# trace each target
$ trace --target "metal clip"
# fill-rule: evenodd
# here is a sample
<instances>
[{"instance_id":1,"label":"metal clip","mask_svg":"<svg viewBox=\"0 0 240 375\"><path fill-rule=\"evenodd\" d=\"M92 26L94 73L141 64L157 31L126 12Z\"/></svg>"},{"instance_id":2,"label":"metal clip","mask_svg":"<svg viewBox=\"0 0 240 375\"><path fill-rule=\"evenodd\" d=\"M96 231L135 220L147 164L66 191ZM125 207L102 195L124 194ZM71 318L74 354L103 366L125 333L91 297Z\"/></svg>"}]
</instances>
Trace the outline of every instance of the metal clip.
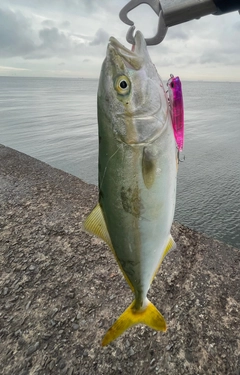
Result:
<instances>
[{"instance_id":1,"label":"metal clip","mask_svg":"<svg viewBox=\"0 0 240 375\"><path fill-rule=\"evenodd\" d=\"M128 31L127 34L126 38L129 43L134 45L135 44L134 31L135 29L134 22L129 19L127 15L128 13L129 12L141 4L145 3L149 5L159 17L158 28L157 33L154 37L145 39L147 45L156 45L162 42L167 32L168 27L166 26L165 21L163 17L163 13L159 0L130 0L130 2L120 11L119 16L122 21L127 24L131 26Z\"/></svg>"},{"instance_id":2,"label":"metal clip","mask_svg":"<svg viewBox=\"0 0 240 375\"><path fill-rule=\"evenodd\" d=\"M178 148L177 151L177 164L181 163L179 162L184 162L185 160L185 154L181 160L180 156L180 152L181 152Z\"/></svg>"}]
</instances>

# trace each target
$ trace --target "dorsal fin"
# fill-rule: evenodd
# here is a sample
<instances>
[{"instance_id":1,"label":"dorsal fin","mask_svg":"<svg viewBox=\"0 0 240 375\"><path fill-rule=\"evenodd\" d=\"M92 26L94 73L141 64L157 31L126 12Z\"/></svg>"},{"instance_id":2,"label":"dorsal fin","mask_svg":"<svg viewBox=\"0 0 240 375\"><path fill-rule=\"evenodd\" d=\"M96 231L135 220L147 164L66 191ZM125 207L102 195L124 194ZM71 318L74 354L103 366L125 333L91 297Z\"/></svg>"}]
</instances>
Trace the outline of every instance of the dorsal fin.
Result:
<instances>
[{"instance_id":1,"label":"dorsal fin","mask_svg":"<svg viewBox=\"0 0 240 375\"><path fill-rule=\"evenodd\" d=\"M106 242L111 249L113 248L106 224L105 221L100 204L98 203L86 219L83 224L84 229L88 232L95 235L100 238L105 242Z\"/></svg>"},{"instance_id":2,"label":"dorsal fin","mask_svg":"<svg viewBox=\"0 0 240 375\"><path fill-rule=\"evenodd\" d=\"M115 251L113 247L109 233L107 227L103 214L100 204L98 203L93 210L88 216L84 222L83 224L83 228L88 232L95 235L100 238L105 242L106 242L112 251L117 262L124 276L132 291L134 291L134 288L128 277L124 271L121 264L118 259Z\"/></svg>"}]
</instances>

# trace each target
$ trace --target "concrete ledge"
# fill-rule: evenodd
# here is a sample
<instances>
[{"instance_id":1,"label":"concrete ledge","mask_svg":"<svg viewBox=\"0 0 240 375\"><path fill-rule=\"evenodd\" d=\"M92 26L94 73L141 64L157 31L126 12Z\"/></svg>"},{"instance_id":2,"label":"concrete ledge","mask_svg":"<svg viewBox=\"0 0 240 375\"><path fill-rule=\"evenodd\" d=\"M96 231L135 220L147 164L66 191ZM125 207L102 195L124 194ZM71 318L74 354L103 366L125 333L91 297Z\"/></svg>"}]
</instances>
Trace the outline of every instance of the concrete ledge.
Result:
<instances>
[{"instance_id":1,"label":"concrete ledge","mask_svg":"<svg viewBox=\"0 0 240 375\"><path fill-rule=\"evenodd\" d=\"M107 329L132 300L132 296L108 248L101 241L82 232L80 224L97 201L97 188L81 181L77 178L12 149L0 145L0 345L0 374L7 375L79 374L83 375L98 374L132 374L192 375L203 374L240 375L240 251L191 230L177 223L173 227L173 235L179 248L167 256L150 290L149 298L164 315L168 323L168 331L164 334L155 332L144 326L137 326L129 330L111 345L105 348L100 347L101 338Z\"/></svg>"}]
</instances>

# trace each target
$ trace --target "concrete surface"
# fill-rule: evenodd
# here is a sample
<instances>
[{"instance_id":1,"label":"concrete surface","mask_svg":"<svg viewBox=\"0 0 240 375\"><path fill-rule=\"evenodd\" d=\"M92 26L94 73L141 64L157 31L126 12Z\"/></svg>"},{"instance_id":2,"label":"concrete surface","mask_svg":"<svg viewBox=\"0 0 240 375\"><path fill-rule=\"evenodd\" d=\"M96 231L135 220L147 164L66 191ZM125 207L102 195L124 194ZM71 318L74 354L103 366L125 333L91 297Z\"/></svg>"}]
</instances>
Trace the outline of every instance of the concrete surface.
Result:
<instances>
[{"instance_id":1,"label":"concrete surface","mask_svg":"<svg viewBox=\"0 0 240 375\"><path fill-rule=\"evenodd\" d=\"M104 333L132 300L131 291L122 276L110 251L104 243L82 231L81 223L97 201L97 188L35 159L4 146L0 146L0 360L0 375L28 375L65 374L69 375L114 374L156 374L173 375L222 374L240 375L240 251L189 229L175 222L172 231L178 249L166 257L149 293L149 298L164 315L168 323L167 333L157 333L144 326L135 326L106 348L101 347L100 342Z\"/></svg>"}]
</instances>

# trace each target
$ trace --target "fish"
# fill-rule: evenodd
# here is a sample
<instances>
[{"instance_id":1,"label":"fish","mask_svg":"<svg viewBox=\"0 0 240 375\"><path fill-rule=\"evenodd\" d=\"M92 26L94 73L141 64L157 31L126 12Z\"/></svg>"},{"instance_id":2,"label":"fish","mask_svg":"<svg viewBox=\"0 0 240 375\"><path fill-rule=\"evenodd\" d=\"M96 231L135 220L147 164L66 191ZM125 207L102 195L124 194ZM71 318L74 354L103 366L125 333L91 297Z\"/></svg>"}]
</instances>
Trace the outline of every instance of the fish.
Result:
<instances>
[{"instance_id":1,"label":"fish","mask_svg":"<svg viewBox=\"0 0 240 375\"><path fill-rule=\"evenodd\" d=\"M170 232L175 211L177 167L176 158L176 148L171 116L168 101L163 83L149 55L144 37L139 30L135 35L135 50L129 50L113 37L109 39L106 56L101 69L97 96L98 110L99 153L98 161L99 165L99 198L98 203L83 223L86 231L97 236L106 242L113 253L121 271L130 287L134 296L133 302L122 314L108 330L102 340L102 345L106 346L132 326L141 323L159 331L166 331L166 321L160 312L146 297L151 284L166 254L176 246Z\"/></svg>"}]
</instances>

